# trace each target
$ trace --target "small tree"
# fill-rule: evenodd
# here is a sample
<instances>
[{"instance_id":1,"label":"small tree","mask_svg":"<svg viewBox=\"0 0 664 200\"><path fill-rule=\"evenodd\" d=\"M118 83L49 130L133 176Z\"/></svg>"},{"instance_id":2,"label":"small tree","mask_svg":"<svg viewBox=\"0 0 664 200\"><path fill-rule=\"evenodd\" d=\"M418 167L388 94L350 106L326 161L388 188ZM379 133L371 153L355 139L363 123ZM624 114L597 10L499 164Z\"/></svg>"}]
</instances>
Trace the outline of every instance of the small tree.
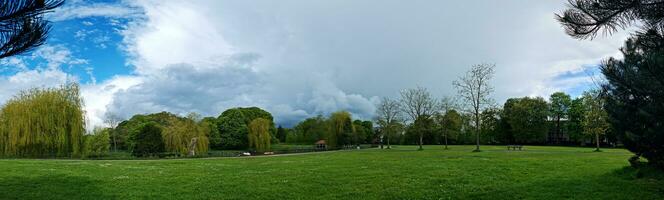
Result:
<instances>
[{"instance_id":1,"label":"small tree","mask_svg":"<svg viewBox=\"0 0 664 200\"><path fill-rule=\"evenodd\" d=\"M549 100L550 102L549 107L550 113L556 124L556 135L560 135L561 133L561 119L566 118L568 118L569 114L569 110L572 102L571 97L563 92L555 92L550 96Z\"/></svg>"},{"instance_id":2,"label":"small tree","mask_svg":"<svg viewBox=\"0 0 664 200\"><path fill-rule=\"evenodd\" d=\"M375 122L378 124L382 131L383 136L386 140L387 144L387 148L390 149L390 140L392 135L396 132L397 126L396 126L401 120L400 110L400 106L399 102L386 97L384 97L381 101L377 107L376 112L376 117ZM382 142L381 147L382 149Z\"/></svg>"},{"instance_id":3,"label":"small tree","mask_svg":"<svg viewBox=\"0 0 664 200\"><path fill-rule=\"evenodd\" d=\"M493 78L495 71L494 72L495 64L479 64L477 65L473 65L469 71L463 76L453 83L462 99L465 100L466 106L473 116L476 138L476 148L474 151L480 151L480 138L481 122L480 115L483 110L489 107L493 104L493 100L490 96L493 91L493 87L488 82Z\"/></svg>"},{"instance_id":4,"label":"small tree","mask_svg":"<svg viewBox=\"0 0 664 200\"><path fill-rule=\"evenodd\" d=\"M105 117L104 122L109 126L110 130L111 141L113 144L113 151L117 151L117 133L115 129L122 120L119 116L111 112L107 112L105 115Z\"/></svg>"},{"instance_id":5,"label":"small tree","mask_svg":"<svg viewBox=\"0 0 664 200\"><path fill-rule=\"evenodd\" d=\"M448 148L448 139L449 137L458 135L461 131L462 125L462 120L461 116L457 111L452 109L452 110L447 111L443 116L441 122L441 128L444 139L444 143L446 151Z\"/></svg>"},{"instance_id":6,"label":"small tree","mask_svg":"<svg viewBox=\"0 0 664 200\"><path fill-rule=\"evenodd\" d=\"M603 108L603 100L599 96L599 92L595 91L585 92L583 96L585 109L585 114L584 118L582 122L584 132L589 135L595 136L596 147L596 151L600 151L600 135L605 134L608 129L609 129L608 116L606 112Z\"/></svg>"},{"instance_id":7,"label":"small tree","mask_svg":"<svg viewBox=\"0 0 664 200\"><path fill-rule=\"evenodd\" d=\"M249 146L259 152L265 152L270 150L270 142L271 136L270 131L271 121L261 118L257 118L248 124L248 132Z\"/></svg>"},{"instance_id":8,"label":"small tree","mask_svg":"<svg viewBox=\"0 0 664 200\"><path fill-rule=\"evenodd\" d=\"M135 136L132 150L132 155L139 157L150 156L154 156L165 151L165 147L164 142L162 136L162 129L156 123L152 122L147 123L142 125L138 132Z\"/></svg>"},{"instance_id":9,"label":"small tree","mask_svg":"<svg viewBox=\"0 0 664 200\"><path fill-rule=\"evenodd\" d=\"M400 109L408 116L414 124L417 119L424 120L423 117L430 117L437 112L438 106L437 102L431 95L429 91L425 88L421 87L418 87L414 89L408 89L401 91L401 104ZM420 136L419 140L420 142L419 146L419 150L423 150L422 144L423 138L423 134L419 134Z\"/></svg>"}]
</instances>

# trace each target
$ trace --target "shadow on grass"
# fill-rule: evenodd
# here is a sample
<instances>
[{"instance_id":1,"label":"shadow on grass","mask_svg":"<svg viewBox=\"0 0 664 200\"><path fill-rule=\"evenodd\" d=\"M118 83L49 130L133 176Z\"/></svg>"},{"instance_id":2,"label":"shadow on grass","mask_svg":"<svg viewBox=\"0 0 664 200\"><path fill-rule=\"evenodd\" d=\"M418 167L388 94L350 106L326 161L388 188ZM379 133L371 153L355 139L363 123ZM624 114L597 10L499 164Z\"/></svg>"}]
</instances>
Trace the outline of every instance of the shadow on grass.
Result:
<instances>
[{"instance_id":1,"label":"shadow on grass","mask_svg":"<svg viewBox=\"0 0 664 200\"><path fill-rule=\"evenodd\" d=\"M664 188L660 186L664 184L664 172L653 168L637 169L630 167L625 167L600 175L582 176L574 178L535 180L530 181L526 180L511 180L507 183L494 189L486 189L481 192L472 192L470 195L462 198L479 199L587 199L664 199Z\"/></svg>"},{"instance_id":2,"label":"shadow on grass","mask_svg":"<svg viewBox=\"0 0 664 200\"><path fill-rule=\"evenodd\" d=\"M104 195L95 184L95 182L86 177L59 175L46 175L48 176L28 177L17 177L4 177L0 178L0 199L112 199L112 196Z\"/></svg>"}]
</instances>

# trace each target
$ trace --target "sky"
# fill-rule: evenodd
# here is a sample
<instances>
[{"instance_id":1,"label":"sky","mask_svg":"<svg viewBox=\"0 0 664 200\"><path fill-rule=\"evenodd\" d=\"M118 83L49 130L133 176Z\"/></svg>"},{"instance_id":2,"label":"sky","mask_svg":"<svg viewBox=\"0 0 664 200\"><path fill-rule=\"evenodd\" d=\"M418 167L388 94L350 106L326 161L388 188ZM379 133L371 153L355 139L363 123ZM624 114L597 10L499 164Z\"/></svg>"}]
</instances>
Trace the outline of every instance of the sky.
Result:
<instances>
[{"instance_id":1,"label":"sky","mask_svg":"<svg viewBox=\"0 0 664 200\"><path fill-rule=\"evenodd\" d=\"M79 82L85 106L87 127L104 126L103 120L108 112L128 120L132 115L166 111L182 115L193 112L206 116L217 116L226 109L235 107L258 106L272 113L276 123L288 127L305 118L342 110L348 110L355 118L369 120L374 116L375 106L382 97L398 98L400 90L421 86L427 89L436 97L457 95L452 83L474 64L491 63L496 65L496 76L491 82L495 89L492 96L499 105L510 97L541 96L546 98L553 92L562 91L578 97L584 90L596 87L595 81L600 75L596 66L609 57L621 57L619 50L628 35L627 30L589 40L576 40L567 35L553 16L566 8L565 1L490 0L458 1L416 0L412 1L372 0L301 1L297 0L269 1L198 0L194 1L104 1L70 0L64 5L45 16L53 25L47 44L23 55L0 60L0 105L20 91L36 87L55 87L68 82Z\"/></svg>"}]
</instances>

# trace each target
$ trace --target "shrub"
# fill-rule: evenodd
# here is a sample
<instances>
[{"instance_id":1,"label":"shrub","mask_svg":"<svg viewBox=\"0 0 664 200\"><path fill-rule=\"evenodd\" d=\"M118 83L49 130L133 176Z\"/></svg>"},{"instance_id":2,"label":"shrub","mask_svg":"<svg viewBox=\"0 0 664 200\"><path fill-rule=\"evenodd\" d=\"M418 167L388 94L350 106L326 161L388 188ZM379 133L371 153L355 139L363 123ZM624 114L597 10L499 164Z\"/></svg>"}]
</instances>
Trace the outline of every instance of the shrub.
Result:
<instances>
[{"instance_id":1,"label":"shrub","mask_svg":"<svg viewBox=\"0 0 664 200\"><path fill-rule=\"evenodd\" d=\"M132 155L140 157L149 156L154 156L160 153L164 152L165 148L164 142L162 138L162 130L156 123L150 122L149 123L143 124L133 139L135 141L133 145L132 151Z\"/></svg>"},{"instance_id":2,"label":"shrub","mask_svg":"<svg viewBox=\"0 0 664 200\"><path fill-rule=\"evenodd\" d=\"M100 157L108 155L110 148L110 129L95 128L95 129L91 135L86 135L85 139L86 138L83 152L85 157Z\"/></svg>"}]
</instances>

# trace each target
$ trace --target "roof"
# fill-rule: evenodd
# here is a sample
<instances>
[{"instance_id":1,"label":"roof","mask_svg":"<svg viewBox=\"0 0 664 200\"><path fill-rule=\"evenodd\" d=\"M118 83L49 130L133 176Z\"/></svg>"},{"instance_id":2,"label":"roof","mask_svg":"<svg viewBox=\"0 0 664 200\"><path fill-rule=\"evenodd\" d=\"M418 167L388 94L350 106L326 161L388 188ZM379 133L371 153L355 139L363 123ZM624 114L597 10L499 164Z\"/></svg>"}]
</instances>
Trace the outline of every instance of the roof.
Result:
<instances>
[{"instance_id":1,"label":"roof","mask_svg":"<svg viewBox=\"0 0 664 200\"><path fill-rule=\"evenodd\" d=\"M326 144L326 140L320 140L315 143L316 144Z\"/></svg>"}]
</instances>

